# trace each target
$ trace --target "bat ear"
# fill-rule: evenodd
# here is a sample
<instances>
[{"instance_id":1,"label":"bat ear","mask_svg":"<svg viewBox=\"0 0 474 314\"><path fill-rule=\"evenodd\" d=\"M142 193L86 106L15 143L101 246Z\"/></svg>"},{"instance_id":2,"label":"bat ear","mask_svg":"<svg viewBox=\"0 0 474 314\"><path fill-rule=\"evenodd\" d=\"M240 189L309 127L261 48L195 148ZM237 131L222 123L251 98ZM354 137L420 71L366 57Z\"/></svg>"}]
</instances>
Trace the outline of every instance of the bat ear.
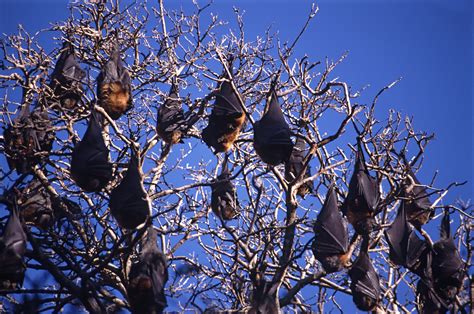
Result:
<instances>
[{"instance_id":1,"label":"bat ear","mask_svg":"<svg viewBox=\"0 0 474 314\"><path fill-rule=\"evenodd\" d=\"M441 223L440 233L440 237L444 239L447 239L451 236L450 231L450 216L448 207L446 207L444 211L444 216Z\"/></svg>"}]
</instances>

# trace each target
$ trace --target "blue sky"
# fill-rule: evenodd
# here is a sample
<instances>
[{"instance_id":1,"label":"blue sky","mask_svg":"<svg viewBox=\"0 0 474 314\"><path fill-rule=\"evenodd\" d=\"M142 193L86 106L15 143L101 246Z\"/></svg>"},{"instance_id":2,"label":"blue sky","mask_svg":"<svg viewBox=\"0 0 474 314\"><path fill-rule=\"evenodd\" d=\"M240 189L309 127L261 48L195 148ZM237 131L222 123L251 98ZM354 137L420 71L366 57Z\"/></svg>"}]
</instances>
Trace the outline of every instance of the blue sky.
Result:
<instances>
[{"instance_id":1,"label":"blue sky","mask_svg":"<svg viewBox=\"0 0 474 314\"><path fill-rule=\"evenodd\" d=\"M435 133L435 139L428 147L425 153L424 165L419 175L420 181L429 181L435 172L439 170L437 186L442 187L453 181L470 181L464 186L456 189L446 197L447 204L459 198L466 200L473 197L473 75L473 13L472 2L468 0L450 1L419 0L411 1L358 1L317 1L320 9L318 14L297 47L295 56L300 57L306 54L313 60L336 59L345 52L349 52L348 58L337 68L336 74L354 90L370 85L363 93L359 103L369 103L381 88L399 77L403 77L401 82L382 96L378 104L377 113L378 117L385 117L389 109L396 109L406 115L413 116L415 129ZM230 1L216 0L211 10L225 20L233 20L232 5L245 10L246 36L250 41L270 26L278 31L281 40L292 40L299 30L309 9L309 1L250 1ZM22 23L29 32L47 27L49 22L61 20L69 16L64 0L29 1L1 0L0 5L0 32L5 33L15 32L17 23ZM191 9L190 1L165 1L166 5Z\"/></svg>"}]
</instances>

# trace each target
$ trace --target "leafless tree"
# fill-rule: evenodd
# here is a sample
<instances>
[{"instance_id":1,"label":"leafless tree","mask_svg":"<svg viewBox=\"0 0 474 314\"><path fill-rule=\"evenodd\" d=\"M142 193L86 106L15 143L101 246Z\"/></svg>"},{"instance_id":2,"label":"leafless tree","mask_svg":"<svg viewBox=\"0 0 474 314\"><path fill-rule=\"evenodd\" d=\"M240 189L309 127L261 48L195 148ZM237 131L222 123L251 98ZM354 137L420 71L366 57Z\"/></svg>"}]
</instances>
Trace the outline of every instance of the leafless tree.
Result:
<instances>
[{"instance_id":1,"label":"leafless tree","mask_svg":"<svg viewBox=\"0 0 474 314\"><path fill-rule=\"evenodd\" d=\"M276 307L288 312L323 311L330 308L343 309L340 298L351 294L346 270L327 276L311 251L314 221L323 203L326 190L335 181L339 198L343 202L353 166L356 138L360 135L369 170L377 176L382 197L377 222L383 227L371 234L371 257L380 276L383 296L379 311L408 313L416 309L415 292L417 277L405 269L396 267L388 260L388 247L382 232L393 220L400 202L399 192L409 170L402 156L407 156L414 170L421 168L425 149L434 135L415 130L413 119L391 110L382 119L376 115L377 101L384 92L396 85L397 80L383 88L369 104L357 103L360 92L333 75L333 70L345 59L345 55L336 60L312 61L306 56L295 56L294 49L317 13L318 6L312 6L294 41L282 42L269 30L253 41L246 39L243 13L235 8L236 27L227 30L227 23L212 13L212 6L195 4L194 12L168 11L161 0L156 4L117 1L71 2L69 20L54 24L48 29L32 33L19 26L17 33L5 37L0 41L1 64L0 81L2 98L1 117L4 128L12 124L23 106L36 104L49 113L56 142L44 161L35 166L33 174L18 175L7 167L3 157L1 175L2 202L6 204L9 192L20 193L31 180L38 180L51 199L63 197L80 205L80 213L69 212L51 226L41 229L31 221L27 222L28 246L26 262L28 269L24 288L2 292L0 304L9 309L31 299L41 312L57 312L79 306L91 312L112 312L129 308L126 291L128 273L137 253L137 244L145 229L123 230L109 214L108 201L111 190L121 179L133 144L143 158L144 185L152 202L152 222L158 232L162 248L169 260L170 277L166 289L167 300L174 300L171 309L248 311L252 308L252 292L263 282ZM248 122L230 153L230 166L241 209L236 220L225 221L214 215L210 208L210 188L218 174L225 154L213 154L200 139L200 132L206 126L212 97L224 72L229 77L233 88L239 91ZM271 81L278 76L277 92L285 115L295 137L302 137L310 147L304 165L312 168L312 177L300 176L291 182L285 181L283 166L269 167L260 160L252 145L252 124L261 117ZM82 135L92 107L100 112L107 120L106 137L114 167L114 178L101 193L86 193L76 186L70 175L71 151ZM133 109L114 122L96 103L96 78L117 40L133 82ZM71 42L86 73L82 101L75 110L64 110L57 101L43 102L54 93L47 85L63 41ZM184 108L200 116L199 120L189 131L183 144L169 145L160 140L156 132L156 111L166 99L173 80L177 80ZM471 270L473 216L469 204L443 204L448 191L461 183L438 187L434 173L432 181L425 183L433 202L434 220L437 225L442 207L450 205L455 213L455 237L466 264L466 274ZM465 286L458 297L457 308L466 308L472 299L468 294L470 282L466 275ZM304 200L295 193L307 181L315 181L314 193ZM48 51L40 42L53 36L56 48ZM353 261L360 247L360 239L352 237ZM2 155L6 150L3 130L0 140ZM230 55L234 61L230 69L227 59Z\"/></svg>"}]
</instances>

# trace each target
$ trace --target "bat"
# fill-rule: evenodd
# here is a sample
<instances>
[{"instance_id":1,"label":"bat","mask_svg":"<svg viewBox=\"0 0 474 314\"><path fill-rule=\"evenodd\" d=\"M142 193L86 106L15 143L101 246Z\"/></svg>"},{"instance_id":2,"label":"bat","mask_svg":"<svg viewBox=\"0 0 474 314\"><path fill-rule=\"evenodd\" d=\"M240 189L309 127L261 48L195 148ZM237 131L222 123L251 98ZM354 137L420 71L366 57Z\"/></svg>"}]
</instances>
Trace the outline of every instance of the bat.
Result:
<instances>
[{"instance_id":1,"label":"bat","mask_svg":"<svg viewBox=\"0 0 474 314\"><path fill-rule=\"evenodd\" d=\"M24 221L31 223L43 230L46 230L53 225L55 221L55 217L50 196L46 190L38 180L33 179L21 192L17 198L17 203L20 209L20 214Z\"/></svg>"},{"instance_id":2,"label":"bat","mask_svg":"<svg viewBox=\"0 0 474 314\"><path fill-rule=\"evenodd\" d=\"M349 187L348 194L342 206L342 211L354 228L357 233L362 235L366 235L373 231L376 225L375 218L374 218L377 213L377 208L379 201L379 192L377 179L371 176L365 163L362 149L360 144L360 140L358 138L358 150L356 154L355 168L349 183Z\"/></svg>"},{"instance_id":3,"label":"bat","mask_svg":"<svg viewBox=\"0 0 474 314\"><path fill-rule=\"evenodd\" d=\"M430 220L434 214L434 212L431 208L432 205L426 192L426 188L422 187L420 183L412 171L411 169L408 174L410 178L408 178L407 183L403 192L402 191L402 196L408 198L406 202L406 210L408 221L414 225L419 231L422 225L426 224Z\"/></svg>"},{"instance_id":4,"label":"bat","mask_svg":"<svg viewBox=\"0 0 474 314\"><path fill-rule=\"evenodd\" d=\"M176 85L174 83L171 88L169 96L164 103L158 110L157 127L157 133L166 143L170 144L183 143L182 137L183 138L188 127L180 101Z\"/></svg>"},{"instance_id":5,"label":"bat","mask_svg":"<svg viewBox=\"0 0 474 314\"><path fill-rule=\"evenodd\" d=\"M112 165L109 161L109 151L104 141L102 134L102 116L92 110L88 126L83 138L73 149L71 163L71 174L72 178L80 188L87 192L97 192L105 187L112 177Z\"/></svg>"},{"instance_id":6,"label":"bat","mask_svg":"<svg viewBox=\"0 0 474 314\"><path fill-rule=\"evenodd\" d=\"M235 188L230 178L232 175L228 168L228 161L226 155L222 168L221 174L217 178L217 182L211 185L212 190L211 199L211 207L215 215L225 220L230 220L236 217L238 213L239 209Z\"/></svg>"},{"instance_id":7,"label":"bat","mask_svg":"<svg viewBox=\"0 0 474 314\"><path fill-rule=\"evenodd\" d=\"M448 303L453 304L456 296L461 288L464 276L464 263L450 233L450 216L448 210L445 210L444 216L441 223L440 234L440 240L433 245L433 259L432 268L434 276L434 284L437 292L443 299L448 301Z\"/></svg>"},{"instance_id":8,"label":"bat","mask_svg":"<svg viewBox=\"0 0 474 314\"><path fill-rule=\"evenodd\" d=\"M24 104L19 114L12 124L4 132L4 150L8 165L11 170L16 169L18 174L26 174L31 173L34 166L44 161L52 147L55 136L50 119L47 112L38 107L30 113L29 104Z\"/></svg>"},{"instance_id":9,"label":"bat","mask_svg":"<svg viewBox=\"0 0 474 314\"><path fill-rule=\"evenodd\" d=\"M427 248L427 243L419 238L412 227L407 220L405 206L406 206L404 201L402 201L395 219L389 228L385 231L385 235L389 248L389 256L391 261L396 265L400 265L410 269L416 268L416 264L420 262L421 255L424 253Z\"/></svg>"},{"instance_id":10,"label":"bat","mask_svg":"<svg viewBox=\"0 0 474 314\"><path fill-rule=\"evenodd\" d=\"M120 50L117 44L111 53L110 58L105 65L97 78L97 92L99 105L103 107L108 114L112 119L117 120L125 112L132 108L132 91L130 75L127 69L123 65L120 55Z\"/></svg>"},{"instance_id":11,"label":"bat","mask_svg":"<svg viewBox=\"0 0 474 314\"><path fill-rule=\"evenodd\" d=\"M371 311L375 309L379 302L381 289L380 286L380 280L370 260L368 253L368 243L369 239L365 237L359 255L349 271L349 276L351 280L350 288L352 292L354 302L358 309L365 311Z\"/></svg>"},{"instance_id":12,"label":"bat","mask_svg":"<svg viewBox=\"0 0 474 314\"><path fill-rule=\"evenodd\" d=\"M313 254L320 262L327 273L331 273L340 271L346 266L350 259L352 252L349 251L349 243L347 226L339 210L336 193L332 185L328 190L325 201L316 221L314 228L315 237L312 246Z\"/></svg>"},{"instance_id":13,"label":"bat","mask_svg":"<svg viewBox=\"0 0 474 314\"><path fill-rule=\"evenodd\" d=\"M53 91L55 97L59 98L62 108L67 109L74 109L81 100L82 92L82 81L86 75L84 70L80 66L76 59L73 46L68 42L64 42L62 47L60 56L57 62L50 79L50 87Z\"/></svg>"},{"instance_id":14,"label":"bat","mask_svg":"<svg viewBox=\"0 0 474 314\"><path fill-rule=\"evenodd\" d=\"M52 206L55 218L59 221L61 219L69 216L74 219L76 219L81 213L81 208L79 204L63 196L59 196L57 197L53 197L52 200Z\"/></svg>"},{"instance_id":15,"label":"bat","mask_svg":"<svg viewBox=\"0 0 474 314\"><path fill-rule=\"evenodd\" d=\"M208 146L213 148L216 153L221 152L225 152L229 150L237 139L245 122L245 115L239 103L238 96L234 91L230 82L224 81L220 84L219 91L215 95L215 100L213 109L210 116L208 125L202 132L202 139Z\"/></svg>"},{"instance_id":16,"label":"bat","mask_svg":"<svg viewBox=\"0 0 474 314\"><path fill-rule=\"evenodd\" d=\"M144 240L137 263L132 264L129 276L129 282L127 292L132 311L132 313L162 313L167 304L166 298L164 292L165 285L168 280L168 272L166 256L160 251L157 245L157 235L152 225L147 230L147 234Z\"/></svg>"},{"instance_id":17,"label":"bat","mask_svg":"<svg viewBox=\"0 0 474 314\"><path fill-rule=\"evenodd\" d=\"M15 204L12 209L10 215L0 238L0 288L7 289L16 289L22 286L24 275L26 270L26 266L23 259L26 251L26 245L27 237L23 229L19 216L18 209Z\"/></svg>"},{"instance_id":18,"label":"bat","mask_svg":"<svg viewBox=\"0 0 474 314\"><path fill-rule=\"evenodd\" d=\"M278 101L277 95L274 89L274 86L272 86L266 108L265 112L261 119L254 124L254 147L257 153L264 162L274 166L289 161L293 149L293 144L290 137L291 135L291 130L286 122L282 111Z\"/></svg>"},{"instance_id":19,"label":"bat","mask_svg":"<svg viewBox=\"0 0 474 314\"><path fill-rule=\"evenodd\" d=\"M109 205L112 216L116 219L119 226L126 229L135 229L141 224L145 223L150 214L150 202L143 185L141 171L138 156L134 153L132 153L126 174L118 186L113 189L110 195Z\"/></svg>"},{"instance_id":20,"label":"bat","mask_svg":"<svg viewBox=\"0 0 474 314\"><path fill-rule=\"evenodd\" d=\"M285 179L289 182L293 181L300 173L303 169L305 156L305 147L306 145L304 139L298 137L289 160L285 165ZM314 183L311 181L301 185L298 189L297 194L304 198L306 194L313 192L314 187ZM303 179L307 178L311 176L311 170L309 164L304 175Z\"/></svg>"}]
</instances>

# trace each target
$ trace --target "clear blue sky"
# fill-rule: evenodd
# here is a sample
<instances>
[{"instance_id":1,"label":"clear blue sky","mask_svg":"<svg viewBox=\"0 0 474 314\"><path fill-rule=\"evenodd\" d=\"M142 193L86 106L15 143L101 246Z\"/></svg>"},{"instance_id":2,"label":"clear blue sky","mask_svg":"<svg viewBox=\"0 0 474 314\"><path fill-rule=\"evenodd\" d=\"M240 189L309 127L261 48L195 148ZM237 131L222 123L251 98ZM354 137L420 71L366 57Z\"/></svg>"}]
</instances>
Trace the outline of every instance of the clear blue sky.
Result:
<instances>
[{"instance_id":1,"label":"clear blue sky","mask_svg":"<svg viewBox=\"0 0 474 314\"><path fill-rule=\"evenodd\" d=\"M430 180L435 171L439 170L437 186L444 187L450 182L469 180L468 184L453 191L446 200L451 202L458 198L469 199L473 196L473 75L473 12L472 1L467 0L445 1L430 0L400 1L369 0L365 1L350 0L318 1L320 11L298 46L296 57L306 54L313 60L336 59L347 50L349 55L345 62L335 72L355 90L370 84L359 102L370 102L379 89L399 77L404 78L396 87L385 93L379 101L377 112L379 117L384 117L390 108L401 111L405 114L414 116L414 125L416 129L435 133L436 137L426 150L424 166L418 177L423 181ZM282 1L228 1L216 0L211 11L228 20L233 20L232 5L244 9L247 38L252 39L263 32L269 25L280 34L281 39L294 39L309 9L309 1ZM68 14L64 1L49 1L1 0L0 5L0 29L3 34L15 31L17 23L22 23L29 32L46 27L49 22L66 18ZM191 1L165 1L166 5L188 9Z\"/></svg>"}]
</instances>

